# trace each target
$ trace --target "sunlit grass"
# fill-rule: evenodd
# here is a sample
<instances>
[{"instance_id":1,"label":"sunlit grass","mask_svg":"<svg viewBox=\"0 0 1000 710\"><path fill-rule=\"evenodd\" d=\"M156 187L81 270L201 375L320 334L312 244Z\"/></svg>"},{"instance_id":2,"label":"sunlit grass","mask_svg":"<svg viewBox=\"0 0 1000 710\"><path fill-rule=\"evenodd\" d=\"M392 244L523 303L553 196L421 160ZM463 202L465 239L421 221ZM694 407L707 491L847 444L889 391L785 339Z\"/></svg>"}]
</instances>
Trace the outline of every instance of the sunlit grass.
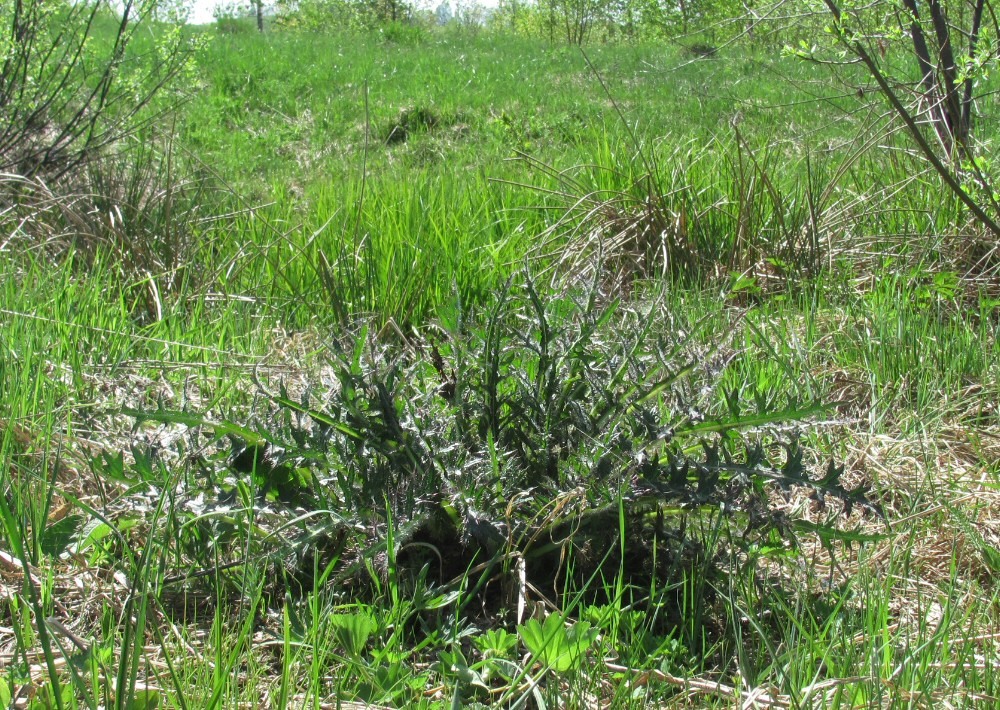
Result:
<instances>
[{"instance_id":1,"label":"sunlit grass","mask_svg":"<svg viewBox=\"0 0 1000 710\"><path fill-rule=\"evenodd\" d=\"M216 37L204 48L197 90L176 114L177 164L212 184L203 213L182 202L139 230L110 230L145 259L121 260L121 242L53 228L44 249L27 238L32 222L4 223L12 239L0 262L0 467L3 607L1 704L128 707L152 697L163 707L322 707L349 701L385 707L454 707L475 702L558 707L730 706L755 698L776 707L995 706L998 531L997 305L982 274L967 274L959 244L962 213L902 151L852 152L859 119L842 114L846 97L811 68L760 50L699 61L660 47L599 47L587 51L626 118L625 124L578 51L527 41L438 37L405 47L369 37L274 35ZM744 416L780 460L779 439L797 437L815 474L834 459L848 483L869 486L887 516L845 518L841 536L809 533L827 520L815 499L774 493L771 502L798 524L797 547L778 537L747 544L747 521L694 507L646 514L655 544L623 536L633 498L608 484L601 454L630 437L632 408L605 430L578 432L606 393L578 394L578 383L606 369L623 393L667 359L625 347L643 329L684 341L712 376L677 389L691 412L657 401L679 436L702 417L736 423ZM604 251L609 225L642 217L653 202L692 269L679 273L652 258L609 277L592 296L605 350L549 351L594 276L637 255ZM522 268L550 278L561 258L571 275L523 304L518 327L498 336L505 286ZM510 369L495 399L506 420L528 422L515 434L465 419L448 396L488 409L491 362ZM569 545L577 524L600 503L611 547ZM157 234L177 234L176 214L186 215L183 268L160 268ZM440 504L442 531L416 530L398 517L400 504ZM672 551L685 540L668 575L637 575L629 560ZM384 140L407 107L435 115L392 146ZM362 505L349 497L377 467L378 456L395 463ZM806 421L769 421L754 414L827 402ZM805 103L779 76L794 79L837 99ZM515 486L543 461L552 461L557 475ZM493 560L485 551L491 525L506 552ZM616 450L619 473L647 452ZM529 569L532 550L544 549L553 569ZM617 300L649 317L617 320ZM679 450L701 457L700 437L689 435ZM346 438L339 458L330 455L331 430ZM385 434L351 446L362 425ZM538 540L504 536L519 525ZM405 392L384 409L379 396Z\"/></svg>"}]
</instances>

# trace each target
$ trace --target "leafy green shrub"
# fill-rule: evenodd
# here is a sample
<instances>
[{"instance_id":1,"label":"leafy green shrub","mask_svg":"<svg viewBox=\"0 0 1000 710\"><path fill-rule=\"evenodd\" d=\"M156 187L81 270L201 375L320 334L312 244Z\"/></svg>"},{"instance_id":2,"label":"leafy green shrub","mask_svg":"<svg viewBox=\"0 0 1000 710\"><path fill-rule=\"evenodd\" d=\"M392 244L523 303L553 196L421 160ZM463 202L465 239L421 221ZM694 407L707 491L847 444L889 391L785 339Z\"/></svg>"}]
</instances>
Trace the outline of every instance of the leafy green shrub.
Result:
<instances>
[{"instance_id":1,"label":"leafy green shrub","mask_svg":"<svg viewBox=\"0 0 1000 710\"><path fill-rule=\"evenodd\" d=\"M276 0L277 24L289 27L324 32L332 27L374 30L386 41L413 45L419 44L426 39L426 29L420 25L420 15L411 3L400 0L366 0L359 2L342 0Z\"/></svg>"},{"instance_id":2,"label":"leafy green shrub","mask_svg":"<svg viewBox=\"0 0 1000 710\"><path fill-rule=\"evenodd\" d=\"M192 48L191 39L178 32L163 32L152 49L153 63L136 56L132 47L148 16L154 14L157 0L128 0L118 13L101 2L58 4L30 1L0 4L0 24L9 29L0 40L0 112L5 117L0 127L0 172L52 179L65 176L83 161L132 133L150 117L145 113L159 93L188 66Z\"/></svg>"},{"instance_id":3,"label":"leafy green shrub","mask_svg":"<svg viewBox=\"0 0 1000 710\"><path fill-rule=\"evenodd\" d=\"M179 176L169 140L162 151L151 123L175 106L171 83L188 70L198 40L175 25L158 22L155 33L141 31L170 9L153 0L129 0L116 9L104 3L49 3L30 1L0 4L0 23L10 30L0 41L0 177L0 226L9 242L20 246L18 253L43 252L47 258L74 258L86 270L100 258L115 265L128 283L137 283L136 296L142 314L162 316L164 295L179 291L192 275L201 285L212 278L201 270L186 271L198 246L200 225L206 223L206 182ZM142 131L144 141L131 140Z\"/></svg>"}]
</instances>

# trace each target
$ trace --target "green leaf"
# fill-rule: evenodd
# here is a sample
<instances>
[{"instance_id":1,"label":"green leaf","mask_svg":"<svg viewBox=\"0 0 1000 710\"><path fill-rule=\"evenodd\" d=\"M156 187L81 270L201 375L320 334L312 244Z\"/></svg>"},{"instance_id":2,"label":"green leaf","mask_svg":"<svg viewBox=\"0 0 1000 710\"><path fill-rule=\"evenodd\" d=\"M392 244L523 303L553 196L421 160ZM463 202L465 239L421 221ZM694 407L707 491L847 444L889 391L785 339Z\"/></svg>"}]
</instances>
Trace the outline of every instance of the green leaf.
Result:
<instances>
[{"instance_id":1,"label":"green leaf","mask_svg":"<svg viewBox=\"0 0 1000 710\"><path fill-rule=\"evenodd\" d=\"M455 646L450 649L440 651L439 656L442 673L452 676L458 680L460 685L468 685L488 688L486 680L481 673L470 666L459 648Z\"/></svg>"},{"instance_id":2,"label":"green leaf","mask_svg":"<svg viewBox=\"0 0 1000 710\"><path fill-rule=\"evenodd\" d=\"M41 543L42 552L47 556L57 558L68 549L83 522L82 516L76 515L69 515L46 527Z\"/></svg>"},{"instance_id":3,"label":"green leaf","mask_svg":"<svg viewBox=\"0 0 1000 710\"><path fill-rule=\"evenodd\" d=\"M135 418L137 422L152 421L167 424L180 424L190 427L205 427L210 429L220 436L228 434L240 437L250 446L260 445L268 441L267 437L246 427L227 421L218 422L209 419L197 413L172 410L158 409L154 411L146 411L124 408L121 413Z\"/></svg>"},{"instance_id":4,"label":"green leaf","mask_svg":"<svg viewBox=\"0 0 1000 710\"><path fill-rule=\"evenodd\" d=\"M128 703L128 707L134 710L154 710L161 707L161 694L159 690L146 689L135 691L131 701Z\"/></svg>"},{"instance_id":5,"label":"green leaf","mask_svg":"<svg viewBox=\"0 0 1000 710\"><path fill-rule=\"evenodd\" d=\"M302 405L287 397L279 395L273 395L272 398L277 404L297 412L308 416L316 422L333 428L343 434L355 440L360 441L364 438L361 433L336 419L325 413Z\"/></svg>"},{"instance_id":6,"label":"green leaf","mask_svg":"<svg viewBox=\"0 0 1000 710\"><path fill-rule=\"evenodd\" d=\"M473 639L473 643L482 654L486 658L495 657L506 658L515 649L518 637L505 629L499 628L487 630Z\"/></svg>"},{"instance_id":7,"label":"green leaf","mask_svg":"<svg viewBox=\"0 0 1000 710\"><path fill-rule=\"evenodd\" d=\"M96 544L113 532L112 526L100 520L95 518L87 523L82 532L82 538L75 544L74 552L78 554L83 552L92 546Z\"/></svg>"},{"instance_id":8,"label":"green leaf","mask_svg":"<svg viewBox=\"0 0 1000 710\"><path fill-rule=\"evenodd\" d=\"M817 535L824 545L837 541L851 543L872 543L888 539L893 536L889 533L863 533L859 529L843 530L826 525L818 524L804 520L797 520L792 523L794 529L798 532Z\"/></svg>"},{"instance_id":9,"label":"green leaf","mask_svg":"<svg viewBox=\"0 0 1000 710\"><path fill-rule=\"evenodd\" d=\"M6 539L14 556L21 560L25 559L23 540L22 536L23 529L8 505L6 495L0 495L0 524L2 524Z\"/></svg>"},{"instance_id":10,"label":"green leaf","mask_svg":"<svg viewBox=\"0 0 1000 710\"><path fill-rule=\"evenodd\" d=\"M543 624L533 619L518 627L518 634L536 661L560 673L579 668L586 652L598 635L598 631L587 622L577 622L567 627L560 613L549 614Z\"/></svg>"},{"instance_id":11,"label":"green leaf","mask_svg":"<svg viewBox=\"0 0 1000 710\"><path fill-rule=\"evenodd\" d=\"M123 453L119 451L114 453L103 451L92 459L92 468L104 479L120 483L132 484L136 482L135 478L126 473Z\"/></svg>"},{"instance_id":12,"label":"green leaf","mask_svg":"<svg viewBox=\"0 0 1000 710\"><path fill-rule=\"evenodd\" d=\"M371 635L377 628L376 622L369 613L360 612L352 614L337 614L330 617L330 623L333 628L335 638L348 655L354 658L358 658L364 650Z\"/></svg>"},{"instance_id":13,"label":"green leaf","mask_svg":"<svg viewBox=\"0 0 1000 710\"><path fill-rule=\"evenodd\" d=\"M801 407L794 407L779 411L760 413L735 419L731 421L711 420L684 428L676 432L676 437L708 434L728 431L803 420L828 410L835 406L835 403L815 403Z\"/></svg>"}]
</instances>

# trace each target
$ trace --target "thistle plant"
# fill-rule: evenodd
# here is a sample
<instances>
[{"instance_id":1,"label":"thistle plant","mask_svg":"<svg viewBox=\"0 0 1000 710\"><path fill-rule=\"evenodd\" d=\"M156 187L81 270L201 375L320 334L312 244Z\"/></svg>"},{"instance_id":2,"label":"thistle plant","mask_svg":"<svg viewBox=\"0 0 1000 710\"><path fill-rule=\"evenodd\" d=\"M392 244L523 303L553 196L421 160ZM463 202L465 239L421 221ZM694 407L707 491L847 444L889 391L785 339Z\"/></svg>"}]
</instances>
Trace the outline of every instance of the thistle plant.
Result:
<instances>
[{"instance_id":1,"label":"thistle plant","mask_svg":"<svg viewBox=\"0 0 1000 710\"><path fill-rule=\"evenodd\" d=\"M143 418L207 426L237 442L228 465L252 474L259 506L268 510L254 524L281 529L264 536L272 547L281 540L285 567L322 558L327 580L362 584L369 574L394 588L414 582L463 588L471 600L497 575L509 577L517 566L533 587L559 591L559 575L571 567L578 582L608 569L620 570L637 586L670 579L686 563L713 564L704 539L704 520L738 526L737 546L793 546L797 531L837 536L837 515L879 508L866 490L845 488L837 465L814 477L808 470L797 439L768 431L778 424L802 422L824 409L820 403L756 401L747 407L737 393L722 393L718 385L732 354L723 336L711 343L699 325L688 333L671 324L671 314L654 302L625 304L602 297L599 276L588 289L547 288L554 296L543 298L535 281L525 274L509 282L491 308L480 314L462 314L404 343L386 344L362 331L353 343L330 348L328 360L338 373L338 386L322 407L310 397L266 390L275 407L268 424L211 423L193 414L145 412ZM773 505L782 495L803 490L829 512L823 523L798 523Z\"/></svg>"}]
</instances>

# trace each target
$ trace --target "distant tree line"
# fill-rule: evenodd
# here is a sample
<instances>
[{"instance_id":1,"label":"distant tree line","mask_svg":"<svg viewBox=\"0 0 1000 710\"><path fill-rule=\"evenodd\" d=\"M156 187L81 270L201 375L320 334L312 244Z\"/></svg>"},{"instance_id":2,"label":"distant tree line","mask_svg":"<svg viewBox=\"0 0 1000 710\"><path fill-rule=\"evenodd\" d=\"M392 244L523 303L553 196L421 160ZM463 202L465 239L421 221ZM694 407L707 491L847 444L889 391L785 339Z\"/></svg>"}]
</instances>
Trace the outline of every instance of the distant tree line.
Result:
<instances>
[{"instance_id":1,"label":"distant tree line","mask_svg":"<svg viewBox=\"0 0 1000 710\"><path fill-rule=\"evenodd\" d=\"M458 23L469 28L489 28L581 45L588 42L684 35L699 31L711 40L730 34L739 23L732 20L745 14L747 5L729 0L501 0L497 8L484 8L472 0L460 0L454 5L443 3L436 8L421 9L407 0L277 0L279 21L284 25L315 29L334 27L373 27L390 23L425 24Z\"/></svg>"},{"instance_id":2,"label":"distant tree line","mask_svg":"<svg viewBox=\"0 0 1000 710\"><path fill-rule=\"evenodd\" d=\"M502 0L493 18L497 25L521 33L547 37L551 40L563 40L571 44L581 45L591 41L602 41L684 35L700 32L713 39L729 33L734 19L745 13L742 5L724 0Z\"/></svg>"}]
</instances>

